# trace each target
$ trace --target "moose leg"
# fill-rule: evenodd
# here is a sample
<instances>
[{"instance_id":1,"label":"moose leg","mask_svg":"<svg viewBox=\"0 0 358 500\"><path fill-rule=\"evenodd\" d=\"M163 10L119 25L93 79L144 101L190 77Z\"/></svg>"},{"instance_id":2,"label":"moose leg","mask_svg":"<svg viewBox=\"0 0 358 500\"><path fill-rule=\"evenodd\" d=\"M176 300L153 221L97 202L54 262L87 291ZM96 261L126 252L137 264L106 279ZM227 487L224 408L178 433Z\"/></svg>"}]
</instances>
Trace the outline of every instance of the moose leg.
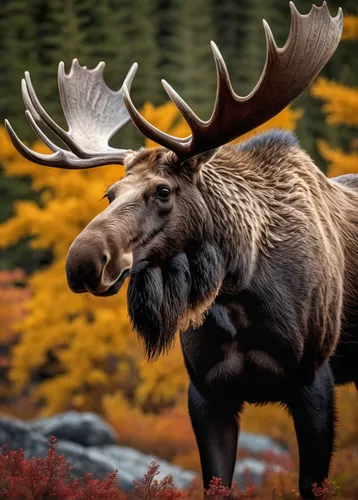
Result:
<instances>
[{"instance_id":1,"label":"moose leg","mask_svg":"<svg viewBox=\"0 0 358 500\"><path fill-rule=\"evenodd\" d=\"M321 484L324 479L328 477L329 467L333 449L335 416L334 397L334 387L333 378L328 361L317 372L311 385L298 387L290 396L287 405L293 417L298 443L300 467L299 472L299 485L300 493L303 499L310 499L314 498L312 491L312 483Z\"/></svg>"},{"instance_id":2,"label":"moose leg","mask_svg":"<svg viewBox=\"0 0 358 500\"><path fill-rule=\"evenodd\" d=\"M203 397L190 381L189 392L189 412L199 451L203 478L204 488L208 489L210 481L214 476L221 479L224 486L231 486L236 459L238 435L238 422L235 413L227 409L221 405L212 405Z\"/></svg>"}]
</instances>

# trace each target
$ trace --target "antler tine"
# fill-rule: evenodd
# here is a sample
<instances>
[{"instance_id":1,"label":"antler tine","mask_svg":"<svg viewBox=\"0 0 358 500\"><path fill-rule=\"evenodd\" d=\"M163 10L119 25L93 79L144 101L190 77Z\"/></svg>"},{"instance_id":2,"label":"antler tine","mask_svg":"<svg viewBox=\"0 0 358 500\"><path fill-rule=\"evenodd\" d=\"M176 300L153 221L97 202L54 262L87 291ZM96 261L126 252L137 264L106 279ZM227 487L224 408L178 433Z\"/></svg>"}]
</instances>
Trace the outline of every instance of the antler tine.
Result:
<instances>
[{"instance_id":1,"label":"antler tine","mask_svg":"<svg viewBox=\"0 0 358 500\"><path fill-rule=\"evenodd\" d=\"M206 123L200 119L190 107L172 87L162 78L162 84L166 92L170 98L174 103L178 109L181 114L188 124L194 136L197 130L199 130L200 126L204 125ZM190 137L185 139L186 143Z\"/></svg>"},{"instance_id":2,"label":"antler tine","mask_svg":"<svg viewBox=\"0 0 358 500\"><path fill-rule=\"evenodd\" d=\"M38 153L32 150L25 145L19 138L13 129L11 125L7 119L5 119L5 126L12 141L15 147L21 155L30 161L41 165L54 166L60 166L61 162L64 161L63 155L64 151L60 150L50 155Z\"/></svg>"},{"instance_id":3,"label":"antler tine","mask_svg":"<svg viewBox=\"0 0 358 500\"><path fill-rule=\"evenodd\" d=\"M35 111L37 115L44 124L58 137L59 137L64 144L75 154L80 157L83 153L81 148L76 145L65 131L50 117L41 104L37 96L32 83L30 75L28 71L25 72L25 77L22 81L22 87L26 87L27 96L29 96L32 107ZM23 94L25 106L26 105L25 98Z\"/></svg>"},{"instance_id":4,"label":"antler tine","mask_svg":"<svg viewBox=\"0 0 358 500\"><path fill-rule=\"evenodd\" d=\"M240 136L264 123L277 114L294 100L307 88L329 60L338 46L342 31L342 9L339 9L336 17L331 17L325 1L321 7L312 6L311 11L306 15L301 15L290 1L291 17L291 26L287 41L283 48L278 48L268 24L263 20L267 47L265 66L259 81L251 93L245 97L238 96L233 90L224 60L215 44L211 42L217 73L217 93L213 113L208 121L201 120L167 82L162 82L166 91L192 130L192 135L183 140L163 133L145 120L135 108L130 98L128 90L124 88L124 101L133 122L143 134L171 150L183 161L203 152L216 148Z\"/></svg>"},{"instance_id":5,"label":"antler tine","mask_svg":"<svg viewBox=\"0 0 358 500\"><path fill-rule=\"evenodd\" d=\"M36 121L41 122L41 118L34 107L29 94L28 92L27 85L25 79L21 79L21 89L22 95L26 110L29 110Z\"/></svg>"},{"instance_id":6,"label":"antler tine","mask_svg":"<svg viewBox=\"0 0 358 500\"><path fill-rule=\"evenodd\" d=\"M123 164L127 150L111 148L108 143L111 137L128 122L130 118L123 102L123 87L116 92L109 89L103 79L104 63L100 63L92 70L80 66L77 60L73 60L69 75L65 74L63 62L59 64L58 77L61 101L65 117L69 125L69 132L65 131L49 116L41 104L34 90L29 73L25 73L21 88L26 110L25 114L31 126L40 139L55 153L46 155L33 151L23 144L7 120L5 124L13 144L20 153L29 160L40 164L54 167L71 169L88 168L111 164ZM41 129L38 124L44 123L70 150L62 149L49 139ZM123 84L130 87L138 65L134 63L128 73Z\"/></svg>"},{"instance_id":7,"label":"antler tine","mask_svg":"<svg viewBox=\"0 0 358 500\"><path fill-rule=\"evenodd\" d=\"M25 145L19 138L7 119L5 121L5 126L7 131L14 146L23 157L30 161L39 165L43 165L48 167L63 168L70 170L76 170L84 168L94 168L99 167L113 163L120 163L118 160L118 155L106 156L98 156L91 158L87 158L85 159L76 157L74 154L59 148L54 154L46 154L38 153Z\"/></svg>"},{"instance_id":8,"label":"antler tine","mask_svg":"<svg viewBox=\"0 0 358 500\"><path fill-rule=\"evenodd\" d=\"M131 99L128 87L125 83L123 86L123 100L128 112L133 123L140 132L148 138L175 152L177 151L175 149L177 144L184 143L187 139L178 138L170 135L158 129L148 122L138 111L134 105Z\"/></svg>"},{"instance_id":9,"label":"antler tine","mask_svg":"<svg viewBox=\"0 0 358 500\"><path fill-rule=\"evenodd\" d=\"M33 113L26 109L25 114L25 115L30 125L34 131L37 136L54 152L61 151L61 148L59 147L48 138L37 124L33 115Z\"/></svg>"},{"instance_id":10,"label":"antler tine","mask_svg":"<svg viewBox=\"0 0 358 500\"><path fill-rule=\"evenodd\" d=\"M26 83L23 78L21 82L21 87L24 103L26 108L25 115L29 122L32 128L36 134L52 151L56 152L62 150L46 136L37 124L36 121L41 123L41 119L34 107L30 98L27 88Z\"/></svg>"},{"instance_id":11,"label":"antler tine","mask_svg":"<svg viewBox=\"0 0 358 500\"><path fill-rule=\"evenodd\" d=\"M5 126L13 144L20 154L30 161L40 165L51 167L67 169L77 169L94 168L111 164L122 163L118 161L118 154L116 154L105 156L96 156L92 158L83 159L77 157L69 151L66 151L59 148L54 154L44 154L36 152L26 146L18 137L8 120L5 120Z\"/></svg>"}]
</instances>

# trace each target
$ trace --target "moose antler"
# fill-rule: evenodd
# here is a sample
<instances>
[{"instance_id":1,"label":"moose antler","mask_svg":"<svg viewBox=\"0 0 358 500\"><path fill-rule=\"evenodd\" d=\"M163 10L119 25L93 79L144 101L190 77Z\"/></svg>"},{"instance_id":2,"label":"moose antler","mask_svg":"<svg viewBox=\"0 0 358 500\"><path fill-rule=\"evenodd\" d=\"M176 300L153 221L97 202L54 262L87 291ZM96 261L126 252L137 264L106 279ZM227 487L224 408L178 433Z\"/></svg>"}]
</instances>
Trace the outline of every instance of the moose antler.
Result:
<instances>
[{"instance_id":1,"label":"moose antler","mask_svg":"<svg viewBox=\"0 0 358 500\"><path fill-rule=\"evenodd\" d=\"M109 139L131 119L123 102L123 87L116 92L109 89L103 79L104 62L99 63L96 68L90 70L79 65L78 61L74 58L69 74L65 73L63 61L59 64L58 73L58 84L63 111L69 127L68 133L62 129L45 111L37 97L28 72L26 72L21 87L28 121L37 135L54 153L50 154L40 154L30 149L20 140L7 120L5 124L12 141L17 150L27 159L36 163L53 167L72 169L90 168L110 164L122 164L127 150L113 148L108 145ZM70 150L60 148L47 137L37 123L44 123ZM130 87L137 69L137 63L133 64L124 81L126 88Z\"/></svg>"},{"instance_id":2,"label":"moose antler","mask_svg":"<svg viewBox=\"0 0 358 500\"><path fill-rule=\"evenodd\" d=\"M266 63L260 79L253 91L245 97L238 96L233 90L226 65L216 45L211 42L217 73L217 92L213 113L208 121L201 120L169 84L162 80L164 88L190 127L192 135L182 139L167 134L157 129L142 117L135 107L130 97L128 87L124 84L124 102L134 124L145 136L173 151L181 162L198 154L218 147L238 137L262 124L277 114L301 94L311 83L332 56L338 45L342 31L342 11L339 7L337 17L331 18L325 1L321 7L313 6L308 15L301 15L290 1L291 17L290 33L284 48L278 48L268 24L263 20L267 45Z\"/></svg>"}]
</instances>

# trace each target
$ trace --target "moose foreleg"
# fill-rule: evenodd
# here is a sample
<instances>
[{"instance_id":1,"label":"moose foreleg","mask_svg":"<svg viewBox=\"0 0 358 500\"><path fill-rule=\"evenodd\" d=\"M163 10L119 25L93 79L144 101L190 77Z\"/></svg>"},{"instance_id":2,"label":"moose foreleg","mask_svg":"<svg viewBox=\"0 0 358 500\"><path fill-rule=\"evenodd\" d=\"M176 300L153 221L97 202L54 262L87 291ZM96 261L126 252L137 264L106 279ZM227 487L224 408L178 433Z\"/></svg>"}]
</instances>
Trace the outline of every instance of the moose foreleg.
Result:
<instances>
[{"instance_id":1,"label":"moose foreleg","mask_svg":"<svg viewBox=\"0 0 358 500\"><path fill-rule=\"evenodd\" d=\"M238 423L236 414L222 406L210 404L199 392L191 382L189 388L189 412L199 451L200 456L204 488L207 489L210 481L214 476L221 479L224 486L231 486L236 459L238 435Z\"/></svg>"},{"instance_id":2,"label":"moose foreleg","mask_svg":"<svg viewBox=\"0 0 358 500\"><path fill-rule=\"evenodd\" d=\"M333 376L328 361L317 371L313 383L307 386L302 386L291 393L287 405L293 417L298 442L300 466L299 471L299 487L302 498L306 500L314 498L312 487L313 483L321 484L324 479L328 477L329 467L333 449L335 416Z\"/></svg>"}]
</instances>

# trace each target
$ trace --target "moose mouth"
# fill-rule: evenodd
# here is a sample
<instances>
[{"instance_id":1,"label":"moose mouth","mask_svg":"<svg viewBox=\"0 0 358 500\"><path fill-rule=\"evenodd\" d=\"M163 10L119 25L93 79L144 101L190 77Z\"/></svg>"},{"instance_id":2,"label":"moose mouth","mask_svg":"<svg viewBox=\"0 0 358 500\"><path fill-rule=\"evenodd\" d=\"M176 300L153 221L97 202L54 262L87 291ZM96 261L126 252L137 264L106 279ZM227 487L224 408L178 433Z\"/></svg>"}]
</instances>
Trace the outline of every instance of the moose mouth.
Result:
<instances>
[{"instance_id":1,"label":"moose mouth","mask_svg":"<svg viewBox=\"0 0 358 500\"><path fill-rule=\"evenodd\" d=\"M93 295L97 297L106 297L114 295L118 293L123 284L125 280L129 275L131 271L131 269L127 269L122 272L122 273L116 282L108 288L105 292L97 293L92 292Z\"/></svg>"}]
</instances>

